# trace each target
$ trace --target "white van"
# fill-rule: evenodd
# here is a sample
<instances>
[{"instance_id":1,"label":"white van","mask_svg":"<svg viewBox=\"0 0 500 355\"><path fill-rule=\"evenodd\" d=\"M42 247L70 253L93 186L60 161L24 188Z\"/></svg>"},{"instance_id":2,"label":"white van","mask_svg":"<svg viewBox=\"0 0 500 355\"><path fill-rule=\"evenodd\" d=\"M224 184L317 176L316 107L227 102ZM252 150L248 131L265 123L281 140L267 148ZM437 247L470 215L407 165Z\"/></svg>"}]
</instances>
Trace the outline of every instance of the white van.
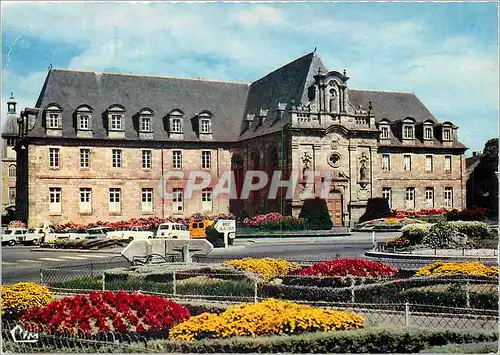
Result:
<instances>
[{"instance_id":1,"label":"white van","mask_svg":"<svg viewBox=\"0 0 500 355\"><path fill-rule=\"evenodd\" d=\"M189 230L185 225L178 223L168 222L170 223L163 223L159 225L155 238L183 239L190 239L190 234Z\"/></svg>"}]
</instances>

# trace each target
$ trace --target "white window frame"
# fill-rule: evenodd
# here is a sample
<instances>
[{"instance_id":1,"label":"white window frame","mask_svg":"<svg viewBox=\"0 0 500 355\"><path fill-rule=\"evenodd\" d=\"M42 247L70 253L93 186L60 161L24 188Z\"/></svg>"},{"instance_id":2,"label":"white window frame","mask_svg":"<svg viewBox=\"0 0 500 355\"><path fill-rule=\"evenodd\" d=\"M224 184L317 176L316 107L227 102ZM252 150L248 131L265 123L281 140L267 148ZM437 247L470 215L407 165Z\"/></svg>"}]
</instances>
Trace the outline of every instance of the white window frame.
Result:
<instances>
[{"instance_id":1,"label":"white window frame","mask_svg":"<svg viewBox=\"0 0 500 355\"><path fill-rule=\"evenodd\" d=\"M432 140L433 136L433 128L431 127L424 127L424 140Z\"/></svg>"},{"instance_id":2,"label":"white window frame","mask_svg":"<svg viewBox=\"0 0 500 355\"><path fill-rule=\"evenodd\" d=\"M432 187L426 187L425 194L425 202L426 208L433 208L434 206L434 188Z\"/></svg>"},{"instance_id":3,"label":"white window frame","mask_svg":"<svg viewBox=\"0 0 500 355\"><path fill-rule=\"evenodd\" d=\"M57 129L61 128L61 113L59 112L49 111L48 110L46 119L47 121L47 128L50 129Z\"/></svg>"},{"instance_id":4,"label":"white window frame","mask_svg":"<svg viewBox=\"0 0 500 355\"><path fill-rule=\"evenodd\" d=\"M123 151L120 149L112 149L112 167L115 168L122 168L123 166Z\"/></svg>"},{"instance_id":5,"label":"white window frame","mask_svg":"<svg viewBox=\"0 0 500 355\"><path fill-rule=\"evenodd\" d=\"M203 118L201 119L200 120L200 133L207 133L205 134L211 133L211 129L210 128L211 124L211 120L208 118Z\"/></svg>"},{"instance_id":6,"label":"white window frame","mask_svg":"<svg viewBox=\"0 0 500 355\"><path fill-rule=\"evenodd\" d=\"M184 192L182 188L173 188L172 195L173 196L172 203L173 212L176 213L183 212L184 208L183 203L183 192Z\"/></svg>"},{"instance_id":7,"label":"white window frame","mask_svg":"<svg viewBox=\"0 0 500 355\"><path fill-rule=\"evenodd\" d=\"M443 141L451 141L452 139L452 135L451 130L450 128L447 128L443 129Z\"/></svg>"},{"instance_id":8,"label":"white window frame","mask_svg":"<svg viewBox=\"0 0 500 355\"><path fill-rule=\"evenodd\" d=\"M172 153L172 165L173 169L182 169L182 151L178 150L174 150Z\"/></svg>"},{"instance_id":9,"label":"white window frame","mask_svg":"<svg viewBox=\"0 0 500 355\"><path fill-rule=\"evenodd\" d=\"M411 155L403 155L404 163L403 170L406 171L411 171L411 167L412 163L411 160Z\"/></svg>"},{"instance_id":10,"label":"white window frame","mask_svg":"<svg viewBox=\"0 0 500 355\"><path fill-rule=\"evenodd\" d=\"M123 129L123 119L124 115L120 113L111 113L110 116L110 130L115 131L122 131Z\"/></svg>"},{"instance_id":11,"label":"white window frame","mask_svg":"<svg viewBox=\"0 0 500 355\"><path fill-rule=\"evenodd\" d=\"M90 113L80 113L79 116L78 125L79 123L79 130L89 130L90 128L90 123L91 117L92 117ZM86 122L85 123L85 124L82 123Z\"/></svg>"},{"instance_id":12,"label":"white window frame","mask_svg":"<svg viewBox=\"0 0 500 355\"><path fill-rule=\"evenodd\" d=\"M444 156L444 171L447 172L451 172L452 170L452 157L451 155L448 155Z\"/></svg>"},{"instance_id":13,"label":"white window frame","mask_svg":"<svg viewBox=\"0 0 500 355\"><path fill-rule=\"evenodd\" d=\"M444 207L451 208L453 207L453 188L451 187L445 187L444 190Z\"/></svg>"},{"instance_id":14,"label":"white window frame","mask_svg":"<svg viewBox=\"0 0 500 355\"><path fill-rule=\"evenodd\" d=\"M140 129L141 132L152 132L152 117L148 116L141 116Z\"/></svg>"},{"instance_id":15,"label":"white window frame","mask_svg":"<svg viewBox=\"0 0 500 355\"><path fill-rule=\"evenodd\" d=\"M16 187L9 187L8 192L8 194L9 204L14 205L16 204Z\"/></svg>"},{"instance_id":16,"label":"white window frame","mask_svg":"<svg viewBox=\"0 0 500 355\"><path fill-rule=\"evenodd\" d=\"M405 191L405 208L410 210L415 209L415 188L413 187L407 187Z\"/></svg>"},{"instance_id":17,"label":"white window frame","mask_svg":"<svg viewBox=\"0 0 500 355\"><path fill-rule=\"evenodd\" d=\"M202 157L201 168L204 169L211 169L211 151L202 151Z\"/></svg>"},{"instance_id":18,"label":"white window frame","mask_svg":"<svg viewBox=\"0 0 500 355\"><path fill-rule=\"evenodd\" d=\"M92 189L90 188L80 188L79 191L79 212L82 213L91 213L92 211Z\"/></svg>"},{"instance_id":19,"label":"white window frame","mask_svg":"<svg viewBox=\"0 0 500 355\"><path fill-rule=\"evenodd\" d=\"M143 213L153 213L153 200L154 202L153 195L153 188L142 188L141 191L141 209Z\"/></svg>"},{"instance_id":20,"label":"white window frame","mask_svg":"<svg viewBox=\"0 0 500 355\"><path fill-rule=\"evenodd\" d=\"M390 154L382 154L381 158L382 160L382 170L385 171L390 171Z\"/></svg>"},{"instance_id":21,"label":"white window frame","mask_svg":"<svg viewBox=\"0 0 500 355\"><path fill-rule=\"evenodd\" d=\"M61 204L62 196L62 189L59 187L50 187L49 190L49 213L52 214L61 214L62 208L62 202Z\"/></svg>"},{"instance_id":22,"label":"white window frame","mask_svg":"<svg viewBox=\"0 0 500 355\"><path fill-rule=\"evenodd\" d=\"M386 199L388 202L389 209L390 208L392 208L392 188L388 187L383 187L382 190L382 197Z\"/></svg>"},{"instance_id":23,"label":"white window frame","mask_svg":"<svg viewBox=\"0 0 500 355\"><path fill-rule=\"evenodd\" d=\"M432 172L433 170L433 156L431 155L427 155L425 156L426 166L426 171L428 172Z\"/></svg>"},{"instance_id":24,"label":"white window frame","mask_svg":"<svg viewBox=\"0 0 500 355\"><path fill-rule=\"evenodd\" d=\"M172 118L171 119L171 132L174 133L182 133L182 119L179 117L174 117Z\"/></svg>"},{"instance_id":25,"label":"white window frame","mask_svg":"<svg viewBox=\"0 0 500 355\"><path fill-rule=\"evenodd\" d=\"M212 211L213 207L212 196L212 188L204 188L201 193L202 207L202 211Z\"/></svg>"},{"instance_id":26,"label":"white window frame","mask_svg":"<svg viewBox=\"0 0 500 355\"><path fill-rule=\"evenodd\" d=\"M108 198L109 203L108 208L109 206L109 212L112 213L121 213L121 189L119 188L109 188L109 200Z\"/></svg>"},{"instance_id":27,"label":"white window frame","mask_svg":"<svg viewBox=\"0 0 500 355\"><path fill-rule=\"evenodd\" d=\"M17 172L17 168L15 164L10 164L8 168L8 177L11 178L16 178Z\"/></svg>"},{"instance_id":28,"label":"white window frame","mask_svg":"<svg viewBox=\"0 0 500 355\"><path fill-rule=\"evenodd\" d=\"M389 139L389 127L386 125L384 125L380 127L381 129L381 133L380 138L383 139Z\"/></svg>"},{"instance_id":29,"label":"white window frame","mask_svg":"<svg viewBox=\"0 0 500 355\"><path fill-rule=\"evenodd\" d=\"M150 150L142 150L141 157L141 163L142 169L151 169L152 167L152 151Z\"/></svg>"},{"instance_id":30,"label":"white window frame","mask_svg":"<svg viewBox=\"0 0 500 355\"><path fill-rule=\"evenodd\" d=\"M49 167L52 169L59 169L60 167L60 148L53 147L49 147Z\"/></svg>"},{"instance_id":31,"label":"white window frame","mask_svg":"<svg viewBox=\"0 0 500 355\"><path fill-rule=\"evenodd\" d=\"M406 124L407 125L403 125L403 135L404 139L414 139L414 127L415 126Z\"/></svg>"},{"instance_id":32,"label":"white window frame","mask_svg":"<svg viewBox=\"0 0 500 355\"><path fill-rule=\"evenodd\" d=\"M80 151L80 168L85 169L89 169L90 167L90 149L88 148L81 148Z\"/></svg>"}]
</instances>

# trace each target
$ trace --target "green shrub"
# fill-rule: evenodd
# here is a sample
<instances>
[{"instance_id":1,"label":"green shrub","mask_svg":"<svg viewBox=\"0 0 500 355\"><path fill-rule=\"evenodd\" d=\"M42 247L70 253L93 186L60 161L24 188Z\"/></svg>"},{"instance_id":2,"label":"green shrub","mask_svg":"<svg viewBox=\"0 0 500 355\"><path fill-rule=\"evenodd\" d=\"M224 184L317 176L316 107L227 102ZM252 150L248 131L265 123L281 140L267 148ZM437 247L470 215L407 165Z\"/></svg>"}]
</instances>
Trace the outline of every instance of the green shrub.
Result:
<instances>
[{"instance_id":1,"label":"green shrub","mask_svg":"<svg viewBox=\"0 0 500 355\"><path fill-rule=\"evenodd\" d=\"M327 230L332 228L333 226L326 202L324 199L314 198L316 199L309 199L305 200L300 213L299 218L305 220L307 224L309 229L314 230Z\"/></svg>"},{"instance_id":2,"label":"green shrub","mask_svg":"<svg viewBox=\"0 0 500 355\"><path fill-rule=\"evenodd\" d=\"M429 247L439 249L451 249L459 247L454 240L458 234L458 229L454 226L447 222L439 222L431 227L428 232L424 237L422 241L423 244Z\"/></svg>"},{"instance_id":3,"label":"green shrub","mask_svg":"<svg viewBox=\"0 0 500 355\"><path fill-rule=\"evenodd\" d=\"M432 224L411 224L403 227L402 232L404 237L405 237L410 241L411 245L414 245L421 244L424 237L428 234Z\"/></svg>"},{"instance_id":4,"label":"green shrub","mask_svg":"<svg viewBox=\"0 0 500 355\"><path fill-rule=\"evenodd\" d=\"M490 236L490 232L489 227L486 223L474 221L452 221L447 223L452 226L462 233L466 234L469 238L476 239L486 239Z\"/></svg>"},{"instance_id":5,"label":"green shrub","mask_svg":"<svg viewBox=\"0 0 500 355\"><path fill-rule=\"evenodd\" d=\"M148 348L154 351L163 352L206 353L415 353L430 347L452 343L490 342L498 340L497 332L462 331L424 330L408 328L404 329L388 329L372 328L350 331L322 332L288 336L250 337L236 337L227 339L186 342L177 342L165 340L148 342Z\"/></svg>"},{"instance_id":6,"label":"green shrub","mask_svg":"<svg viewBox=\"0 0 500 355\"><path fill-rule=\"evenodd\" d=\"M474 343L454 344L450 344L439 346L435 346L428 348L420 353L429 353L433 354L438 353L447 353L470 354L485 354L498 353L499 346L498 341L493 342Z\"/></svg>"},{"instance_id":7,"label":"green shrub","mask_svg":"<svg viewBox=\"0 0 500 355\"><path fill-rule=\"evenodd\" d=\"M77 278L70 280L59 282L51 283L50 286L54 288L76 289L85 290L102 290L102 276L95 276L91 277L85 277Z\"/></svg>"},{"instance_id":8,"label":"green shrub","mask_svg":"<svg viewBox=\"0 0 500 355\"><path fill-rule=\"evenodd\" d=\"M363 222L377 219L391 216L391 210L388 203L388 200L384 198L368 198L367 205L365 213L359 218L359 222Z\"/></svg>"}]
</instances>

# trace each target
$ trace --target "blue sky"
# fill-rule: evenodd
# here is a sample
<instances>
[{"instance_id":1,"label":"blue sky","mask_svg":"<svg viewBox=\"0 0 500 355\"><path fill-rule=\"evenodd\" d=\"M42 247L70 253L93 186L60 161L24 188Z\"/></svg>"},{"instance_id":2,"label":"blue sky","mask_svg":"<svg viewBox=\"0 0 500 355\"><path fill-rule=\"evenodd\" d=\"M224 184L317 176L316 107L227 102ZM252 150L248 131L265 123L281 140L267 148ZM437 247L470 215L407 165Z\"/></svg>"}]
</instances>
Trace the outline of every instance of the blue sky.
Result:
<instances>
[{"instance_id":1,"label":"blue sky","mask_svg":"<svg viewBox=\"0 0 500 355\"><path fill-rule=\"evenodd\" d=\"M347 70L351 88L414 92L440 121L449 120L460 126L459 139L472 150L482 150L486 140L498 136L499 85L498 60L498 12L496 3L189 3L2 3L2 100L6 102L12 90L21 107L34 105L50 65L63 68L202 78L237 81L253 81L282 65L317 48L324 63L331 70Z\"/></svg>"}]
</instances>

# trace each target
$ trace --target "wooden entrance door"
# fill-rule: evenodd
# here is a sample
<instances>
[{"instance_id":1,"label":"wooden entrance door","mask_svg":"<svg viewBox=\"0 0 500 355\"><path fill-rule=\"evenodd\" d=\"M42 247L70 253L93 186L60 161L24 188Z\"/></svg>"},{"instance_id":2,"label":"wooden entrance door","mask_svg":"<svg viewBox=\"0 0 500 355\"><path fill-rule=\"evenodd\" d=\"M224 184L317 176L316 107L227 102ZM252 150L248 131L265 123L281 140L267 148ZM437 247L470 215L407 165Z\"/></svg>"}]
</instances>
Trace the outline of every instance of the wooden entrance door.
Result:
<instances>
[{"instance_id":1,"label":"wooden entrance door","mask_svg":"<svg viewBox=\"0 0 500 355\"><path fill-rule=\"evenodd\" d=\"M328 207L330 215L332 219L333 226L342 226L343 224L342 198L342 194L338 192L333 192L335 193L330 194L330 198L328 202Z\"/></svg>"}]
</instances>

